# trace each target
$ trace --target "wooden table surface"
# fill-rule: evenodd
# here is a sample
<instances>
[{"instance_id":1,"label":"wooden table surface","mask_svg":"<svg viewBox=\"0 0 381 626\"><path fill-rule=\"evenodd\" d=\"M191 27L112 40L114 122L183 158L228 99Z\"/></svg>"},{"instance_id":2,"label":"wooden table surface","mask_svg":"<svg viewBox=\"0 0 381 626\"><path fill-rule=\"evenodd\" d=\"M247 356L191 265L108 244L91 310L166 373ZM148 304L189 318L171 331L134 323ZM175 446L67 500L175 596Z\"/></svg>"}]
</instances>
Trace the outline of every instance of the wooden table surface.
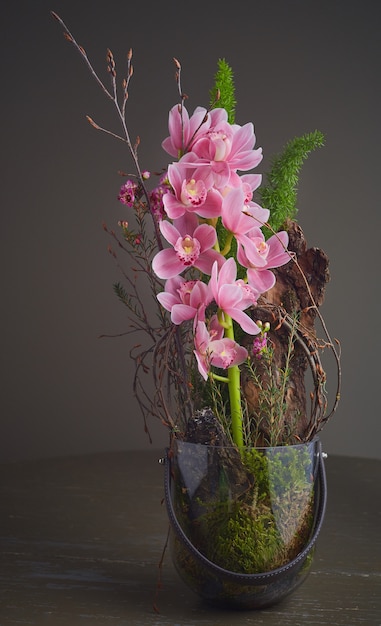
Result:
<instances>
[{"instance_id":1,"label":"wooden table surface","mask_svg":"<svg viewBox=\"0 0 381 626\"><path fill-rule=\"evenodd\" d=\"M121 626L224 626L266 625L287 626L344 625L381 626L381 461L346 457L329 457L326 461L328 484L328 504L324 525L318 540L312 570L306 581L285 601L266 610L237 612L218 610L206 605L184 585L174 569L169 553L165 554L160 591L157 587L160 561L166 539L168 524L163 498L163 467L157 462L164 451L147 450L142 452L119 452L1 464L0 488L0 625ZM156 601L158 613L153 607Z\"/></svg>"}]
</instances>

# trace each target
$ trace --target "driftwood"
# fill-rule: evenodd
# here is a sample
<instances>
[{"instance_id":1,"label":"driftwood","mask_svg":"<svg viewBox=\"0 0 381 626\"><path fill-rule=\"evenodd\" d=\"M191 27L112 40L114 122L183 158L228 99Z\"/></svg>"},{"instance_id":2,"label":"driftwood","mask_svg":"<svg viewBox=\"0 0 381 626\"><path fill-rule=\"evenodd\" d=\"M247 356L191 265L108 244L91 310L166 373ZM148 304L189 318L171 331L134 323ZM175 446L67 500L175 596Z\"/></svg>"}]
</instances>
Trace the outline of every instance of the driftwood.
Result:
<instances>
[{"instance_id":1,"label":"driftwood","mask_svg":"<svg viewBox=\"0 0 381 626\"><path fill-rule=\"evenodd\" d=\"M328 257L320 248L308 248L302 229L294 220L287 224L289 239L288 249L292 257L287 264L273 270L276 276L275 286L261 297L252 312L253 319L271 323L267 336L268 342L272 350L271 362L265 358L251 357L252 372L242 369L242 389L247 405L251 444L256 446L281 445L307 441L318 430L326 408L324 389L325 374L321 367L315 323L318 309L324 301L325 287L330 278ZM188 422L183 437L184 441L209 445L220 449L219 454L224 446L230 445L221 425L210 409L195 412ZM238 471L232 473L232 482L237 484L238 492L245 491L251 479L245 473L236 458L232 464L237 463ZM251 354L253 337L246 336L246 346ZM312 371L311 384L306 384L308 370ZM284 373L287 368L289 372L285 383ZM308 385L311 391L307 395Z\"/></svg>"},{"instance_id":2,"label":"driftwood","mask_svg":"<svg viewBox=\"0 0 381 626\"><path fill-rule=\"evenodd\" d=\"M240 498L250 490L254 482L254 477L247 469L243 463L238 449L233 447L221 424L210 408L206 408L196 412L188 423L184 438L187 443L201 444L209 446L208 457L208 471L200 480L198 488L193 500L193 509L198 501L210 503L220 498L221 472L223 467L227 483L226 487L232 500ZM187 461L183 458L182 463L184 472L184 464L189 463L188 472L195 472L194 460L191 456Z\"/></svg>"},{"instance_id":3,"label":"driftwood","mask_svg":"<svg viewBox=\"0 0 381 626\"><path fill-rule=\"evenodd\" d=\"M288 248L295 258L285 265L274 270L277 279L274 287L258 301L258 308L254 310L254 316L263 322L271 322L268 337L273 349L273 357L271 367L272 382L270 383L268 365L265 359L253 359L253 369L264 386L274 384L280 388L282 384L282 370L286 369L290 338L297 321L297 332L294 336L293 352L284 400L285 410L282 416L276 415L282 422L276 425L280 436L289 444L307 440L311 432L311 423L317 418L313 413L320 407L317 387L325 373L319 370L311 396L313 411L307 409L306 372L311 366L310 354L316 353L317 343L315 324L318 307L323 303L326 285L329 280L329 262L325 253L318 248L308 248L302 229L296 222L290 221L287 226L289 237ZM243 377L243 389L247 400L251 418L256 425L257 445L268 445L270 438L270 432L274 427L264 409L259 386L249 377ZM286 440L292 432L292 441Z\"/></svg>"}]
</instances>

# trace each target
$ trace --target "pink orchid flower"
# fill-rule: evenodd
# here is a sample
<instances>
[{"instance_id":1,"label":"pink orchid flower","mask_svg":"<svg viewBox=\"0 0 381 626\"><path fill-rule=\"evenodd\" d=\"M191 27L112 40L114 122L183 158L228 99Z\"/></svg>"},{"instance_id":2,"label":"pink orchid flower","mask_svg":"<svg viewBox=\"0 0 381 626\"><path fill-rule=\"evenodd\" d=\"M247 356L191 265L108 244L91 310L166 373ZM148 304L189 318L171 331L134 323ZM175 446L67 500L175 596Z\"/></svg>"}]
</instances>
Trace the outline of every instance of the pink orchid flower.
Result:
<instances>
[{"instance_id":1,"label":"pink orchid flower","mask_svg":"<svg viewBox=\"0 0 381 626\"><path fill-rule=\"evenodd\" d=\"M289 238L287 231L281 231L271 237L266 242L262 231L258 228L254 228L244 236L240 238L237 251L237 259L240 264L247 268L247 276L249 284L265 292L269 290L275 283L275 277L271 269L284 265L290 260L291 255L287 248Z\"/></svg>"},{"instance_id":2,"label":"pink orchid flower","mask_svg":"<svg viewBox=\"0 0 381 626\"><path fill-rule=\"evenodd\" d=\"M261 293L265 293L275 285L276 279L274 274L270 269L286 264L291 258L290 252L287 251L288 239L288 235L286 231L282 231L272 236L266 243L261 229L254 228L247 236L246 247L239 245L237 251L237 259L241 265L247 268L247 274L248 284ZM257 266L253 261L257 261Z\"/></svg>"},{"instance_id":3,"label":"pink orchid flower","mask_svg":"<svg viewBox=\"0 0 381 626\"><path fill-rule=\"evenodd\" d=\"M210 167L217 173L223 174L224 178L229 171L228 179L226 184L235 185L239 184L239 178L236 170L245 171L251 170L259 164L263 157L261 148L254 149L256 138L254 132L254 127L252 123L248 123L243 126L228 123L227 112L223 109L213 109L210 113L210 127L202 128L203 133L198 133L192 145L192 151L204 164L209 163ZM216 181L216 185L220 188L221 184Z\"/></svg>"},{"instance_id":4,"label":"pink orchid flower","mask_svg":"<svg viewBox=\"0 0 381 626\"><path fill-rule=\"evenodd\" d=\"M244 213L251 215L254 219L253 224L260 227L264 225L269 220L270 214L270 210L262 207L253 201L253 192L260 186L263 176L255 174L245 174L240 177L240 181L244 195Z\"/></svg>"},{"instance_id":5,"label":"pink orchid flower","mask_svg":"<svg viewBox=\"0 0 381 626\"><path fill-rule=\"evenodd\" d=\"M211 276L209 284L214 299L219 309L236 321L241 327L243 331L249 334L258 334L261 330L254 321L243 311L253 303L252 299L253 293L248 294L248 291L242 288L242 282L236 281L237 269L234 258L230 256L219 269L217 262L213 264Z\"/></svg>"},{"instance_id":6,"label":"pink orchid flower","mask_svg":"<svg viewBox=\"0 0 381 626\"><path fill-rule=\"evenodd\" d=\"M168 166L168 178L174 193L166 194L163 198L165 211L169 218L176 219L182 216L187 211L194 212L200 216L206 218L212 218L219 217L221 212L222 197L220 193L210 185L203 172L196 178L193 170L188 167L185 159Z\"/></svg>"},{"instance_id":7,"label":"pink orchid flower","mask_svg":"<svg viewBox=\"0 0 381 626\"><path fill-rule=\"evenodd\" d=\"M209 112L202 107L198 107L190 119L185 107L176 107L171 108L169 119L169 126L170 136L163 141L162 146L170 154L179 158L185 156L185 153L190 153L192 157L189 162L196 170L194 179L203 178L201 172L206 170L213 178L213 184L216 189L221 190L228 185L235 186L240 185L240 179L236 170L245 171L251 170L262 161L262 148L253 149L256 141L253 123L248 123L243 126L236 124L229 124L227 113L224 109L216 108Z\"/></svg>"},{"instance_id":8,"label":"pink orchid flower","mask_svg":"<svg viewBox=\"0 0 381 626\"><path fill-rule=\"evenodd\" d=\"M197 107L190 118L185 106L174 105L170 110L168 122L169 136L162 142L162 146L165 151L175 158L180 158L186 152L190 151L192 143L196 134L201 128L203 133L210 127L211 119L204 107Z\"/></svg>"},{"instance_id":9,"label":"pink orchid flower","mask_svg":"<svg viewBox=\"0 0 381 626\"><path fill-rule=\"evenodd\" d=\"M207 284L199 280L186 280L180 276L176 276L167 280L165 284L165 290L157 295L157 298L164 308L171 312L171 320L174 324L178 325L187 320L194 319L197 315L197 319L204 320L205 309L211 300L211 295Z\"/></svg>"},{"instance_id":10,"label":"pink orchid flower","mask_svg":"<svg viewBox=\"0 0 381 626\"><path fill-rule=\"evenodd\" d=\"M210 274L213 263L221 264L224 260L221 254L213 249L217 239L215 228L207 224L199 225L197 217L194 213L188 213L171 223L167 220L160 221L159 226L162 234L172 247L159 251L152 260L152 270L159 278L168 279L180 274L189 267L194 266L206 274Z\"/></svg>"},{"instance_id":11,"label":"pink orchid flower","mask_svg":"<svg viewBox=\"0 0 381 626\"><path fill-rule=\"evenodd\" d=\"M251 208L245 204L245 195L243 187L235 187L228 191L223 200L221 211L221 217L224 227L229 231L234 234L235 238L240 242L241 237L253 229L258 223L258 219L250 213ZM257 214L260 220L264 216L268 220L268 215L266 209L264 215L259 212Z\"/></svg>"},{"instance_id":12,"label":"pink orchid flower","mask_svg":"<svg viewBox=\"0 0 381 626\"><path fill-rule=\"evenodd\" d=\"M204 321L197 322L194 340L195 344L195 348L194 352L197 362L199 371L204 380L207 380L209 371L211 366L226 369L234 365L238 365L242 363L246 360L248 353L246 349L233 340L228 338L223 338L224 329L218 324L215 316L211 323L211 327L209 332Z\"/></svg>"},{"instance_id":13,"label":"pink orchid flower","mask_svg":"<svg viewBox=\"0 0 381 626\"><path fill-rule=\"evenodd\" d=\"M197 179L201 178L208 181L209 185L219 191L221 191L231 183L232 172L227 161L212 161L209 159L200 157L194 152L190 152L186 155L188 164L193 168L194 172L193 176ZM236 184L239 184L235 181Z\"/></svg>"},{"instance_id":14,"label":"pink orchid flower","mask_svg":"<svg viewBox=\"0 0 381 626\"><path fill-rule=\"evenodd\" d=\"M210 128L203 128L203 133L198 134L192 146L192 152L194 152L201 158L207 159L211 161L227 161L232 170L248 171L257 166L262 161L262 148L254 149L256 138L254 132L254 125L250 122L242 126L235 124L229 124L227 120L227 112L223 109L213 109L210 114Z\"/></svg>"}]
</instances>

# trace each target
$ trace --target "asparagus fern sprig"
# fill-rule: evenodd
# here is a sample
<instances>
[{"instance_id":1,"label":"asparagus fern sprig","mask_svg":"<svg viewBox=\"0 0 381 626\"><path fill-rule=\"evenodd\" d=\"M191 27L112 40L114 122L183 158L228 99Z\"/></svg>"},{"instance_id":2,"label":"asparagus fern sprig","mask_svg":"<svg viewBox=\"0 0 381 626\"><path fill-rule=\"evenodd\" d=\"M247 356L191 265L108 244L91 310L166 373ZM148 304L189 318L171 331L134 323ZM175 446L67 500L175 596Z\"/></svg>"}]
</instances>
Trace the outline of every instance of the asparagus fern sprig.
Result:
<instances>
[{"instance_id":1,"label":"asparagus fern sprig","mask_svg":"<svg viewBox=\"0 0 381 626\"><path fill-rule=\"evenodd\" d=\"M280 230L285 227L287 220L295 220L297 213L297 194L299 178L299 173L304 162L310 152L324 145L324 136L320 131L316 130L290 140L286 145L281 154L276 155L272 158L270 170L266 177L267 182L258 189L261 204L270 210L269 228L265 234L269 235Z\"/></svg>"}]
</instances>

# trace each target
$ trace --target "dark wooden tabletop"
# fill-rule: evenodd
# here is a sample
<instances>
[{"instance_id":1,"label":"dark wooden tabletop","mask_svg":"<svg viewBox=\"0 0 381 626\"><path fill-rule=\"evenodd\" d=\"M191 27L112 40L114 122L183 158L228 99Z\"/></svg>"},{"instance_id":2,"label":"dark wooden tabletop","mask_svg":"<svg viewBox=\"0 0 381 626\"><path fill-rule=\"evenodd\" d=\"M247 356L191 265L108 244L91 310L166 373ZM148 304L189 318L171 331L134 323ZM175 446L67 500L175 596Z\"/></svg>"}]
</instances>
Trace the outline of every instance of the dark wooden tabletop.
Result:
<instances>
[{"instance_id":1,"label":"dark wooden tabletop","mask_svg":"<svg viewBox=\"0 0 381 626\"><path fill-rule=\"evenodd\" d=\"M164 548L168 527L167 515L163 503L163 467L157 462L164 452L148 450L141 452L119 452L1 464L0 495L0 625L121 626L244 626L248 624L286 626L344 625L381 626L381 461L346 457L329 457L326 461L328 484L328 506L323 528L318 539L312 570L306 581L285 601L266 610L238 612L217 610L206 605L185 586L174 569L169 553L165 554L159 590L159 562Z\"/></svg>"}]
</instances>

